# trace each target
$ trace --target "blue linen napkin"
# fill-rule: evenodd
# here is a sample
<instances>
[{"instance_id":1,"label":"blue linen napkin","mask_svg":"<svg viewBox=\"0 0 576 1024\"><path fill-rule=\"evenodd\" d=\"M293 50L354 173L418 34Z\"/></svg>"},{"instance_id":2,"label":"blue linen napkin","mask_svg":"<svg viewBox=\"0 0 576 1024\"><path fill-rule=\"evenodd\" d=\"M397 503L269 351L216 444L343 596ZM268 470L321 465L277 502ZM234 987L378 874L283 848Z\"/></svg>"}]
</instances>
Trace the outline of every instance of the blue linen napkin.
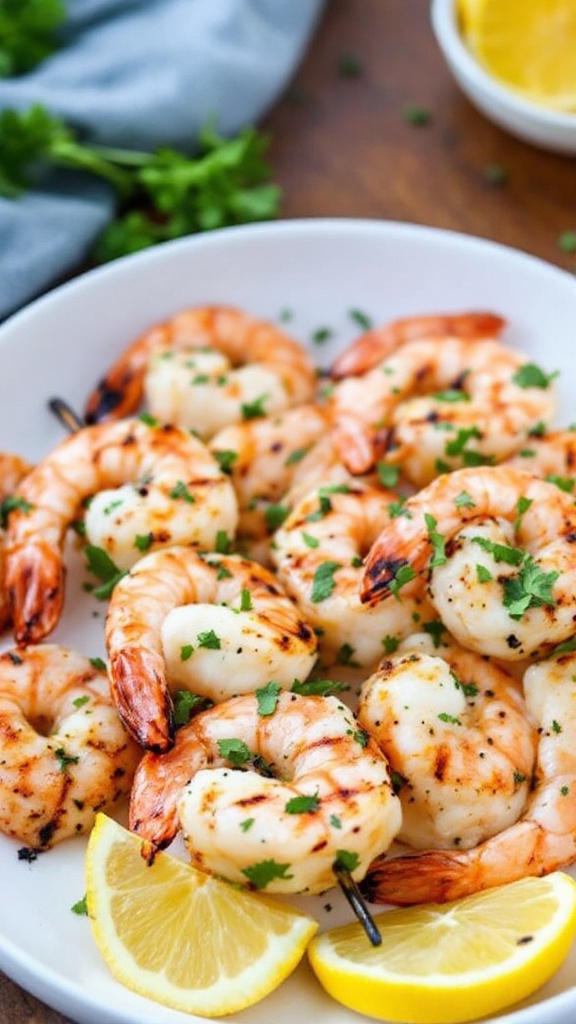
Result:
<instances>
[{"instance_id":1,"label":"blue linen napkin","mask_svg":"<svg viewBox=\"0 0 576 1024\"><path fill-rule=\"evenodd\" d=\"M325 0L69 0L61 48L29 74L0 81L0 108L22 109L39 102L95 143L148 151L164 144L190 153L201 130L210 120L225 138L258 121L285 87L299 60L318 19ZM6 316L79 264L114 212L115 198L109 186L89 176L67 170L50 175L38 190L12 201L0 197L0 319Z\"/></svg>"}]
</instances>

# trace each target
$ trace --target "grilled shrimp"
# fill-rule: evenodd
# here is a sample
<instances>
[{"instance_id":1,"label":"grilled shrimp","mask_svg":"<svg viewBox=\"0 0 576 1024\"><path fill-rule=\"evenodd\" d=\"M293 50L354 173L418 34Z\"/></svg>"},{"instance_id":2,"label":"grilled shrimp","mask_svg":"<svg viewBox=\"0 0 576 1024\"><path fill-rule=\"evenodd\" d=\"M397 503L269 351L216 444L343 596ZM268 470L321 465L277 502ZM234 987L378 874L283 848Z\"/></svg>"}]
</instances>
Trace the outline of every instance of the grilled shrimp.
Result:
<instances>
[{"instance_id":1,"label":"grilled shrimp","mask_svg":"<svg viewBox=\"0 0 576 1024\"><path fill-rule=\"evenodd\" d=\"M443 475L405 502L404 513L386 527L367 556L362 600L370 603L385 599L390 602L394 593L419 594L428 586L429 595L445 627L461 645L481 653L512 661L536 656L573 635L576 618L576 507L572 497L550 482L542 481L523 471L506 467L477 467Z\"/></svg>"},{"instance_id":2,"label":"grilled shrimp","mask_svg":"<svg viewBox=\"0 0 576 1024\"><path fill-rule=\"evenodd\" d=\"M502 461L518 449L528 434L538 423L549 422L556 408L552 377L526 361L526 357L496 341L448 337L409 341L366 374L341 380L335 386L328 401L328 409L337 424L342 417L359 419L372 443L372 461L377 458L402 467L403 474L417 487L424 486L441 473L461 467ZM351 444L347 465L356 472L369 469L365 448Z\"/></svg>"},{"instance_id":3,"label":"grilled shrimp","mask_svg":"<svg viewBox=\"0 0 576 1024\"><path fill-rule=\"evenodd\" d=\"M361 731L351 711L333 697L303 696L282 691L272 705L264 708L255 693L236 697L199 714L177 733L174 748L165 755L145 754L137 771L130 801L130 828L146 841L145 853L152 857L155 848L167 846L181 828L193 865L249 887L279 893L320 892L334 885L333 864L344 857L356 881L363 877L373 858L388 848L400 828L401 805L392 788L387 763L374 741Z\"/></svg>"},{"instance_id":4,"label":"grilled shrimp","mask_svg":"<svg viewBox=\"0 0 576 1024\"><path fill-rule=\"evenodd\" d=\"M305 680L315 663L317 642L312 629L301 617L272 574L262 566L237 556L199 555L189 548L177 547L147 555L114 587L106 622L106 644L109 657L112 693L124 723L141 745L160 752L172 744L173 732L171 691L183 689L219 702L230 696L255 690L273 680L288 689L296 679Z\"/></svg>"},{"instance_id":5,"label":"grilled shrimp","mask_svg":"<svg viewBox=\"0 0 576 1024\"><path fill-rule=\"evenodd\" d=\"M526 672L523 683L528 714L539 735L533 787L525 810L516 823L467 851L429 851L388 860L376 859L364 884L366 896L375 902L406 904L426 902L445 902L528 876L540 876L568 866L576 861L576 655L568 652L531 666Z\"/></svg>"},{"instance_id":6,"label":"grilled shrimp","mask_svg":"<svg viewBox=\"0 0 576 1024\"><path fill-rule=\"evenodd\" d=\"M513 824L521 814L527 801L535 757L536 733L527 718L521 684L493 662L459 646L450 639L440 642L423 633L410 636L399 645L398 652L385 658L362 687L357 715L362 727L374 737L390 764L403 808L403 823L398 839L415 848L470 848Z\"/></svg>"},{"instance_id":7,"label":"grilled shrimp","mask_svg":"<svg viewBox=\"0 0 576 1024\"><path fill-rule=\"evenodd\" d=\"M89 831L98 810L109 809L122 797L129 793L135 768L142 753L123 728L111 699L106 673L91 661L71 649L49 644L4 652L0 657L0 830L34 849L45 849L69 837Z\"/></svg>"},{"instance_id":8,"label":"grilled shrimp","mask_svg":"<svg viewBox=\"0 0 576 1024\"><path fill-rule=\"evenodd\" d=\"M364 668L374 668L383 655L386 647L414 630L416 621L437 619L437 614L424 596L387 602L373 609L361 604L359 595L362 576L362 559L380 533L391 521L390 509L402 507L398 494L363 483L351 481L316 488L303 497L274 536L272 554L280 580L299 608L301 613L319 634L319 651L326 663L338 662Z\"/></svg>"},{"instance_id":9,"label":"grilled shrimp","mask_svg":"<svg viewBox=\"0 0 576 1024\"><path fill-rule=\"evenodd\" d=\"M163 421L193 429L206 438L231 423L261 415L269 415L313 399L317 375L311 360L300 343L269 322L255 319L239 309L220 306L187 309L150 329L127 348L89 397L85 412L87 423L120 418L137 410L146 391L149 411Z\"/></svg>"},{"instance_id":10,"label":"grilled shrimp","mask_svg":"<svg viewBox=\"0 0 576 1024\"><path fill-rule=\"evenodd\" d=\"M22 645L44 639L58 623L64 600L64 571L62 549L67 529L81 512L83 504L94 494L85 517L85 532L90 544L104 549L119 569L129 568L146 550L183 543L209 549L215 546L219 533L234 533L238 509L232 485L204 445L184 431L170 426L154 427L136 419L87 427L62 442L29 473L18 489L19 504L10 514L6 546L6 584L11 601L17 642Z\"/></svg>"},{"instance_id":11,"label":"grilled shrimp","mask_svg":"<svg viewBox=\"0 0 576 1024\"><path fill-rule=\"evenodd\" d=\"M500 316L487 312L467 312L458 314L438 314L415 316L398 319L367 331L358 337L334 362L331 372L333 377L341 378L365 373L393 353L402 345L415 340L426 339L446 340L453 338L468 340L493 340L498 338L505 326L505 321Z\"/></svg>"},{"instance_id":12,"label":"grilled shrimp","mask_svg":"<svg viewBox=\"0 0 576 1024\"><path fill-rule=\"evenodd\" d=\"M10 453L0 452L0 631L9 623L11 615L9 602L4 582L5 576L5 540L4 531L7 525L11 507L18 503L12 501L16 489L20 481L33 468L27 462L18 456Z\"/></svg>"}]
</instances>

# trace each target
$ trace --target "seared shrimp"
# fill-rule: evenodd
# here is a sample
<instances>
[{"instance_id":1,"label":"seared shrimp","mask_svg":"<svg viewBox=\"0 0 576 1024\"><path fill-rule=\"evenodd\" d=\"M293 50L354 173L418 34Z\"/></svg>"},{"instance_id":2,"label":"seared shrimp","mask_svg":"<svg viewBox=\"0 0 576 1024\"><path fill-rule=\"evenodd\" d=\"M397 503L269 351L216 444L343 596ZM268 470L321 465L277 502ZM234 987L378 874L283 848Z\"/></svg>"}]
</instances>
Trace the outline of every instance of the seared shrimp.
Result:
<instances>
[{"instance_id":1,"label":"seared shrimp","mask_svg":"<svg viewBox=\"0 0 576 1024\"><path fill-rule=\"evenodd\" d=\"M443 475L405 502L404 513L383 530L367 559L361 600L372 603L386 598L388 603L398 591L408 596L423 592L429 579L429 596L447 630L466 648L507 660L518 660L541 653L572 636L576 619L576 507L572 497L554 485L519 470L506 467L477 467Z\"/></svg>"},{"instance_id":2,"label":"seared shrimp","mask_svg":"<svg viewBox=\"0 0 576 1024\"><path fill-rule=\"evenodd\" d=\"M237 556L201 556L188 548L174 548L145 556L114 588L106 622L106 644L109 657L112 690L119 712L128 729L143 746L160 752L172 744L173 732L171 691L185 689L214 701L256 689L273 680L285 688L307 677L315 663L317 642L311 627L303 620L268 569Z\"/></svg>"},{"instance_id":3,"label":"seared shrimp","mask_svg":"<svg viewBox=\"0 0 576 1024\"><path fill-rule=\"evenodd\" d=\"M524 812L517 822L486 841L464 852L450 851L430 851L388 860L377 859L364 883L366 896L374 902L406 904L426 902L445 902L528 876L540 876L568 866L576 861L576 655L570 653L557 656L528 668L524 678L524 691L528 713L539 734L539 739L533 788Z\"/></svg>"},{"instance_id":4,"label":"seared shrimp","mask_svg":"<svg viewBox=\"0 0 576 1024\"><path fill-rule=\"evenodd\" d=\"M498 338L505 326L505 321L501 317L489 312L465 312L458 314L435 314L402 318L369 330L358 337L334 362L331 371L333 377L341 378L365 373L386 358L402 345L415 340L434 338L444 340L452 338L475 340L494 340Z\"/></svg>"},{"instance_id":5,"label":"seared shrimp","mask_svg":"<svg viewBox=\"0 0 576 1024\"><path fill-rule=\"evenodd\" d=\"M152 426L136 419L84 428L61 443L29 473L18 489L18 506L10 513L6 549L6 584L12 604L16 640L20 644L40 641L49 634L59 620L64 601L64 571L62 549L67 528L81 513L83 504L94 494L85 517L86 536L91 544L104 549L119 569L129 568L146 550L184 543L208 549L214 547L219 533L233 535L237 520L237 503L231 483L203 444L183 430L167 426Z\"/></svg>"},{"instance_id":6,"label":"seared shrimp","mask_svg":"<svg viewBox=\"0 0 576 1024\"><path fill-rule=\"evenodd\" d=\"M130 804L130 828L148 842L148 853L169 844L181 827L193 865L251 888L280 893L320 892L334 885L333 863L343 857L356 880L361 879L374 857L388 848L401 826L400 802L394 794L386 761L373 741L360 729L351 711L333 697L312 697L283 692L264 711L256 693L237 697L201 713L177 733L174 749L163 755L145 754L136 774Z\"/></svg>"},{"instance_id":7,"label":"seared shrimp","mask_svg":"<svg viewBox=\"0 0 576 1024\"><path fill-rule=\"evenodd\" d=\"M70 649L54 645L39 645L0 654L0 830L34 849L45 849L69 837L89 831L98 810L109 809L130 791L134 771L141 752L123 728L111 699L106 673L93 662Z\"/></svg>"},{"instance_id":8,"label":"seared shrimp","mask_svg":"<svg viewBox=\"0 0 576 1024\"><path fill-rule=\"evenodd\" d=\"M8 522L8 518L11 508L17 507L18 500L13 500L14 493L20 481L31 469L31 465L18 456L10 453L0 452L0 631L9 623L11 617L10 606L5 586L5 542L4 531Z\"/></svg>"},{"instance_id":9,"label":"seared shrimp","mask_svg":"<svg viewBox=\"0 0 576 1024\"><path fill-rule=\"evenodd\" d=\"M398 638L414 630L416 621L437 619L437 615L425 597L388 602L373 609L361 604L359 595L362 576L362 559L380 533L391 521L391 508L398 510L402 503L397 494L358 482L322 486L308 493L296 506L274 536L272 554L280 580L295 601L301 613L319 634L319 649L324 662L336 662L372 669L383 656L387 644L394 644Z\"/></svg>"},{"instance_id":10,"label":"seared shrimp","mask_svg":"<svg viewBox=\"0 0 576 1024\"><path fill-rule=\"evenodd\" d=\"M163 421L194 429L205 439L232 422L272 414L313 399L316 379L313 363L300 343L269 322L256 319L234 307L214 306L188 309L153 327L129 346L89 397L85 412L87 423L125 416L137 410L145 389L151 413Z\"/></svg>"},{"instance_id":11,"label":"seared shrimp","mask_svg":"<svg viewBox=\"0 0 576 1024\"><path fill-rule=\"evenodd\" d=\"M461 467L502 461L519 448L523 440L536 425L550 420L555 410L555 398L552 377L527 362L526 357L496 341L473 340L449 337L409 341L364 376L346 378L336 384L328 401L328 408L336 423L342 418L356 417L372 440L372 461L377 458L401 466L406 477L417 487L424 486L441 473ZM347 458L349 467L358 472L368 470L370 450L351 445Z\"/></svg>"},{"instance_id":12,"label":"seared shrimp","mask_svg":"<svg viewBox=\"0 0 576 1024\"><path fill-rule=\"evenodd\" d=\"M568 493L574 494L576 482L576 431L572 429L551 432L529 438L524 446L510 458L506 460L506 465L529 472L538 477L554 483Z\"/></svg>"},{"instance_id":13,"label":"seared shrimp","mask_svg":"<svg viewBox=\"0 0 576 1024\"><path fill-rule=\"evenodd\" d=\"M403 823L398 839L416 848L469 848L510 826L519 818L527 801L535 758L536 732L527 719L521 684L490 660L462 648L450 640L440 643L424 633L411 636L401 643L397 652L385 658L371 677L363 684L357 714L362 727L374 737L390 764L403 808Z\"/></svg>"}]
</instances>

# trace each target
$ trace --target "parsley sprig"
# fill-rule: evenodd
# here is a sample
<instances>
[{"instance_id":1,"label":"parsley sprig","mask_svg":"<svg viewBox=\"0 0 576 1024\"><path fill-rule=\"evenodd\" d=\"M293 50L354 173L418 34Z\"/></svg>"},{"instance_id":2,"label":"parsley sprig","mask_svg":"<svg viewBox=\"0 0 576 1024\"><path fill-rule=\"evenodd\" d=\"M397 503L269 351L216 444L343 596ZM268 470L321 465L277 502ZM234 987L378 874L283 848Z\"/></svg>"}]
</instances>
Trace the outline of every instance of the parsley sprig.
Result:
<instances>
[{"instance_id":1,"label":"parsley sprig","mask_svg":"<svg viewBox=\"0 0 576 1024\"><path fill-rule=\"evenodd\" d=\"M247 128L231 139L224 139L209 125L202 131L198 140L198 153L194 157L164 146L150 153L89 144L81 140L75 130L40 104L35 104L23 111L7 109L0 112L0 194L11 199L20 196L50 167L70 167L89 172L108 181L118 191L119 215L107 228L96 244L94 258L100 263L184 235L242 223L272 219L277 216L281 197L279 188L270 182L270 168L264 159L269 137L255 129Z\"/></svg>"},{"instance_id":2,"label":"parsley sprig","mask_svg":"<svg viewBox=\"0 0 576 1024\"><path fill-rule=\"evenodd\" d=\"M0 77L11 77L28 72L50 55L57 47L56 31L65 20L66 12L62 0L2 0L0 7Z\"/></svg>"}]
</instances>

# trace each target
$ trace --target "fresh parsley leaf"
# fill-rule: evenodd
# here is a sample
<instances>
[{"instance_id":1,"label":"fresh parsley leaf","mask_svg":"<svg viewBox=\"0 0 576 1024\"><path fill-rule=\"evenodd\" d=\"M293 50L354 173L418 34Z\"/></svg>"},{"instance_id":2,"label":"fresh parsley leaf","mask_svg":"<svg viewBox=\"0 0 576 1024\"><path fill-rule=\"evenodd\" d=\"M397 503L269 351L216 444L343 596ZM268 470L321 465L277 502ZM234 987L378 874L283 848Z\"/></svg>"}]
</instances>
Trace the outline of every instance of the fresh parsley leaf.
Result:
<instances>
[{"instance_id":1,"label":"fresh parsley leaf","mask_svg":"<svg viewBox=\"0 0 576 1024\"><path fill-rule=\"evenodd\" d=\"M300 795L293 798L288 801L285 806L285 811L290 814L313 813L319 809L320 803L318 793L310 796L304 795Z\"/></svg>"},{"instance_id":2,"label":"fresh parsley leaf","mask_svg":"<svg viewBox=\"0 0 576 1024\"><path fill-rule=\"evenodd\" d=\"M271 680L266 686L258 689L255 692L257 703L257 712L259 716L264 717L270 716L275 712L278 702L279 695L282 690L281 684Z\"/></svg>"},{"instance_id":3,"label":"fresh parsley leaf","mask_svg":"<svg viewBox=\"0 0 576 1024\"><path fill-rule=\"evenodd\" d=\"M533 387L541 389L547 389L553 379L557 376L557 372L546 374L537 364L531 363L526 363L517 370L512 376L512 380L523 389Z\"/></svg>"},{"instance_id":4,"label":"fresh parsley leaf","mask_svg":"<svg viewBox=\"0 0 576 1024\"><path fill-rule=\"evenodd\" d=\"M508 578L503 582L504 597L503 602L511 618L519 620L529 608L543 606L555 606L556 602L552 593L553 584L560 576L559 571L544 572L529 554L525 559L518 574Z\"/></svg>"},{"instance_id":5,"label":"fresh parsley leaf","mask_svg":"<svg viewBox=\"0 0 576 1024\"><path fill-rule=\"evenodd\" d=\"M254 889L260 890L265 888L273 879L289 879L294 877L288 873L291 867L290 863L278 863L272 859L268 859L254 864L246 868L242 869L242 873L246 876Z\"/></svg>"},{"instance_id":6,"label":"fresh parsley leaf","mask_svg":"<svg viewBox=\"0 0 576 1024\"><path fill-rule=\"evenodd\" d=\"M320 564L316 570L314 575L311 596L312 603L320 603L329 598L332 594L336 585L334 574L341 566L339 562L329 560Z\"/></svg>"},{"instance_id":7,"label":"fresh parsley leaf","mask_svg":"<svg viewBox=\"0 0 576 1024\"><path fill-rule=\"evenodd\" d=\"M89 571L95 576L102 581L102 585L93 589L94 596L101 600L106 600L111 594L115 586L127 573L118 568L104 549L94 545L87 545L85 549L86 564Z\"/></svg>"}]
</instances>

